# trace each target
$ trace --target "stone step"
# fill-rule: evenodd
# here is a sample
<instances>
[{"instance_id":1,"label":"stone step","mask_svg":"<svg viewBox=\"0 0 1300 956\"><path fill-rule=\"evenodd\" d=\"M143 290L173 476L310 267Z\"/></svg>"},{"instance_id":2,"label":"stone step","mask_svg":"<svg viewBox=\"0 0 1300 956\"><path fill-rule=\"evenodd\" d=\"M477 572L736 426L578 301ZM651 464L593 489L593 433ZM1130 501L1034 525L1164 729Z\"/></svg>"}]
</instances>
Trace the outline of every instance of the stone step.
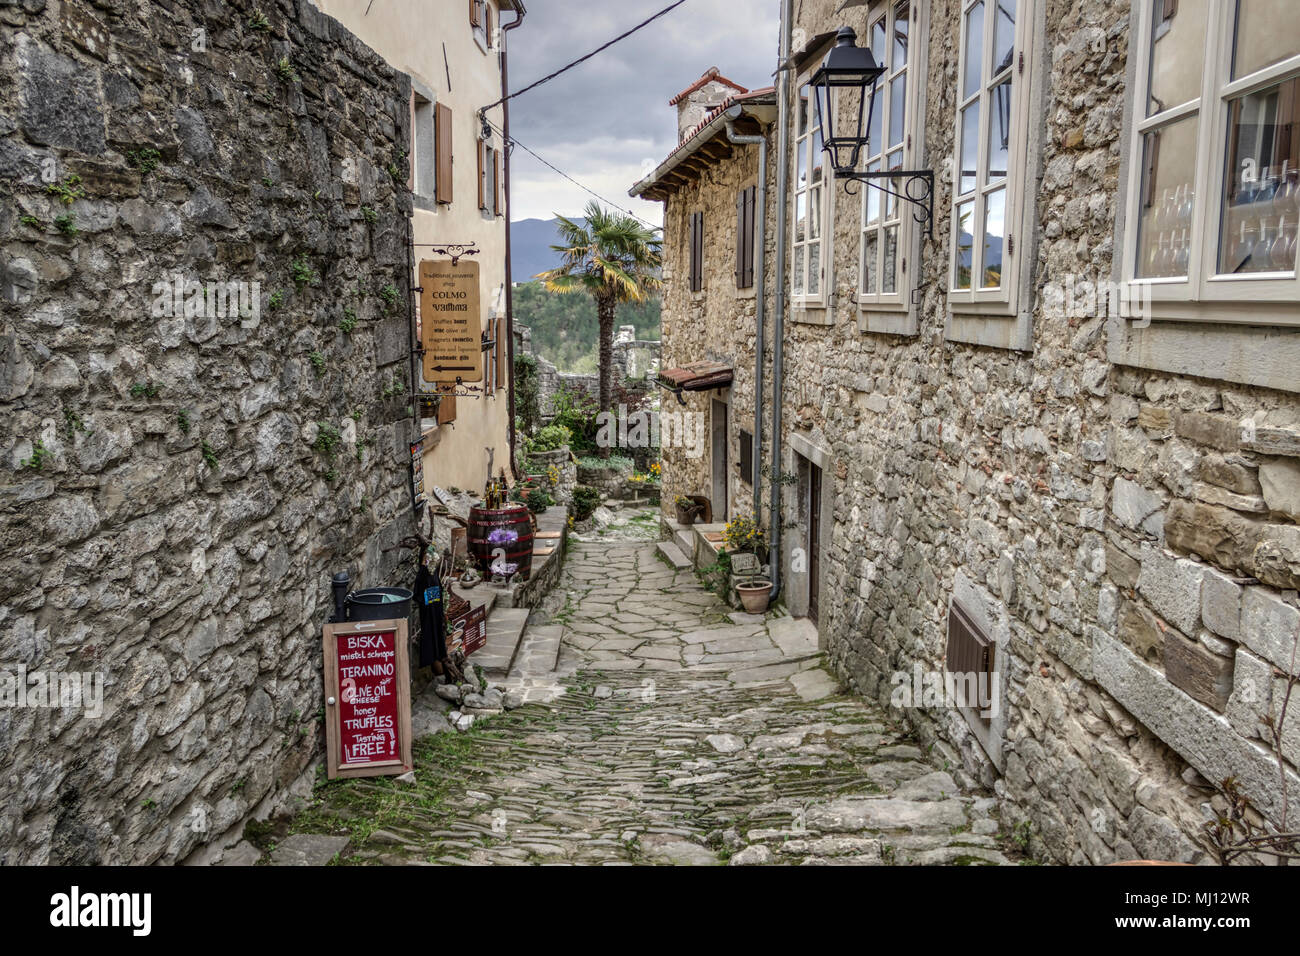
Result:
<instances>
[{"instance_id":1,"label":"stone step","mask_svg":"<svg viewBox=\"0 0 1300 956\"><path fill-rule=\"evenodd\" d=\"M679 570L691 567L692 563L683 553L676 543L669 541L662 541L657 544L657 553L666 559L674 568Z\"/></svg>"},{"instance_id":2,"label":"stone step","mask_svg":"<svg viewBox=\"0 0 1300 956\"><path fill-rule=\"evenodd\" d=\"M694 563L695 547L695 537L691 527L679 528L673 532L672 543L676 545L679 551L690 563Z\"/></svg>"},{"instance_id":3,"label":"stone step","mask_svg":"<svg viewBox=\"0 0 1300 956\"><path fill-rule=\"evenodd\" d=\"M490 679L500 679L509 673L518 653L530 611L526 608L495 607L490 614L487 623L487 644L469 657L469 662L481 668Z\"/></svg>"},{"instance_id":4,"label":"stone step","mask_svg":"<svg viewBox=\"0 0 1300 956\"><path fill-rule=\"evenodd\" d=\"M532 627L527 630L521 646L509 673L509 677L513 679L542 676L554 672L557 668L564 629L563 625L545 625Z\"/></svg>"}]
</instances>

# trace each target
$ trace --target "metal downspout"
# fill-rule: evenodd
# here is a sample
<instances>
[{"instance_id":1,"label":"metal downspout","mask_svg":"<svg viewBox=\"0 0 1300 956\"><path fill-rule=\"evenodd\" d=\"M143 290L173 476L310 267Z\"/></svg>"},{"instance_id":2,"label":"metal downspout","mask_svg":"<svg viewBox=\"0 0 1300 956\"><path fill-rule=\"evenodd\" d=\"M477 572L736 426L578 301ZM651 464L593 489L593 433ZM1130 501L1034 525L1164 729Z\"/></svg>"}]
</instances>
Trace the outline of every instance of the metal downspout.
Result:
<instances>
[{"instance_id":1,"label":"metal downspout","mask_svg":"<svg viewBox=\"0 0 1300 956\"><path fill-rule=\"evenodd\" d=\"M776 81L778 89L778 147L776 188L777 192L777 225L775 259L775 291L772 398L773 402L771 453L770 568L773 585L770 600L775 601L781 592L782 481L781 449L784 321L786 309L786 252L788 209L789 133L790 107L789 102L788 65L792 52L792 0L782 0L780 38L780 64Z\"/></svg>"},{"instance_id":2,"label":"metal downspout","mask_svg":"<svg viewBox=\"0 0 1300 956\"><path fill-rule=\"evenodd\" d=\"M512 146L510 138L510 109L509 100L502 102L503 116L502 130L504 151L503 172L505 199L506 236L505 257L505 296L507 353L509 382L508 397L508 429L509 457L512 476L518 481L522 476L516 459L516 408L513 297L511 225L511 164ZM515 19L501 28L501 56L502 96L508 96L508 48L506 33L520 26L526 15L526 10L522 2L516 2Z\"/></svg>"},{"instance_id":3,"label":"metal downspout","mask_svg":"<svg viewBox=\"0 0 1300 956\"><path fill-rule=\"evenodd\" d=\"M725 126L730 143L740 145L758 144L759 148L758 169L756 278L756 316L754 397L755 395L754 440L758 445L752 456L753 512L755 523L761 523L762 494L761 489L761 441L763 421L763 397L765 338L765 306L766 302L765 273L767 180L768 148L766 135L741 135L736 132L734 122L744 110L737 105L727 112L729 118Z\"/></svg>"}]
</instances>

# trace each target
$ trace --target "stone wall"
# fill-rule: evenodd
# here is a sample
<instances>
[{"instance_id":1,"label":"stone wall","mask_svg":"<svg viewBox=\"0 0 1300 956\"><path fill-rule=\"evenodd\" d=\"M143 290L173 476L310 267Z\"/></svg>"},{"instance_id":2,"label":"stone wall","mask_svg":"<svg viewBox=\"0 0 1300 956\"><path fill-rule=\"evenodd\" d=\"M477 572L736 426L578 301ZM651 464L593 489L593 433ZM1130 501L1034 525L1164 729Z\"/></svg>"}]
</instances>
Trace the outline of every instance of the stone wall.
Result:
<instances>
[{"instance_id":1,"label":"stone wall","mask_svg":"<svg viewBox=\"0 0 1300 956\"><path fill-rule=\"evenodd\" d=\"M73 710L0 708L0 863L168 863L229 838L249 815L273 808L321 751L320 629L329 611L329 577L344 568L363 586L406 580L394 543L412 528L409 483L409 345L405 170L410 82L307 3L263 3L265 28L253 22L254 3L29 1L0 7L0 158L4 312L0 324L3 480L0 489L0 670L100 674L107 683L100 717ZM242 314L215 314L197 297L177 314L154 284L246 282L250 297ZM68 190L66 206L49 188L52 178Z\"/></svg>"},{"instance_id":2,"label":"stone wall","mask_svg":"<svg viewBox=\"0 0 1300 956\"><path fill-rule=\"evenodd\" d=\"M646 390L653 387L654 377L659 368L661 343L657 340L639 340L635 338L635 326L619 326L616 331L613 347L614 382L632 390ZM555 414L554 397L561 388L585 393L595 402L599 396L599 378L597 374L577 374L560 372L554 364L533 349L530 331L526 326L515 325L519 346L538 360L539 403L543 419L548 420Z\"/></svg>"},{"instance_id":3,"label":"stone wall","mask_svg":"<svg viewBox=\"0 0 1300 956\"><path fill-rule=\"evenodd\" d=\"M731 389L683 393L685 407L665 391L660 403L663 413L690 412L704 428L703 454L695 455L686 447L664 443L661 511L670 518L674 513L673 499L679 495L712 495L712 462L710 456L710 417L714 398L729 401L727 514L753 514L753 487L739 474L740 430L754 431L754 357L756 317L756 289L737 289L734 276L737 196L741 190L756 184L758 173L758 146L734 146L732 155L708 166L698 180L685 184L666 206L664 225L664 303L662 315L663 368L674 368L702 360L721 361L734 367ZM690 215L703 212L703 288L698 292L690 291ZM775 250L775 229L768 229L766 254L770 263ZM776 156L775 126L769 133L769 156ZM721 516L724 510L714 501L714 515ZM769 177L774 176L775 164L770 162Z\"/></svg>"},{"instance_id":4,"label":"stone wall","mask_svg":"<svg viewBox=\"0 0 1300 956\"><path fill-rule=\"evenodd\" d=\"M1222 802L1212 785L1235 775L1253 802L1276 822L1281 778L1261 733L1265 716L1277 713L1281 682L1300 623L1297 500L1300 488L1300 403L1295 394L1113 365L1107 349L1116 329L1104 317L1045 311L1046 286L1067 276L1111 278L1115 266L1131 5L1113 0L1043 0L1035 21L1033 142L1024 191L1033 213L1025 242L1032 334L1026 351L964 344L949 337L948 277L953 165L960 3L935 1L929 11L922 167L936 170L935 239L920 244L916 335L872 333L857 301L861 200L836 184L831 307L787 312L782 472L806 478L809 455L819 459L826 480L819 631L834 667L854 691L889 702L902 674L942 672L950 604L956 594L991 629L1006 684L1002 716L986 749L957 709L912 706L900 712L959 772L997 789L1005 828L1023 826L1035 854L1063 862L1098 864L1139 856L1200 862L1210 858L1202 824ZM752 420L752 312L726 305L734 243L734 196L742 174L722 165L666 203L665 364L704 358L735 359L732 421ZM783 600L795 611L807 604L807 486L800 480L783 495ZM810 0L798 6L795 29L808 38L848 23L865 37L866 7L838 11L839 0ZM665 451L665 497L708 489L709 464ZM705 209L706 292L686 289L687 216ZM1283 751L1291 777L1300 759L1300 716L1289 717ZM773 407L765 394L765 432L770 435ZM777 212L773 169L768 222Z\"/></svg>"}]
</instances>

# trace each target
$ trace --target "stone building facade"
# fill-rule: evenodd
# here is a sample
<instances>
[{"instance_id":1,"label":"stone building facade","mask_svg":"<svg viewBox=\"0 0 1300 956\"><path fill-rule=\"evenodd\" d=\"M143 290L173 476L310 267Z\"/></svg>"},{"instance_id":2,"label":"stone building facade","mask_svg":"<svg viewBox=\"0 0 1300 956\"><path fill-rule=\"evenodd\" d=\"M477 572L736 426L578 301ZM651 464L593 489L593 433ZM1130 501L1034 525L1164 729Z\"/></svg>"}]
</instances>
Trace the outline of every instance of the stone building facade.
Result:
<instances>
[{"instance_id":1,"label":"stone building facade","mask_svg":"<svg viewBox=\"0 0 1300 956\"><path fill-rule=\"evenodd\" d=\"M789 217L788 259L778 264L769 242L769 335L783 306L784 383L780 432L782 600L796 614L815 614L824 648L849 688L884 702L905 703L915 676L943 673L954 615L991 646L1001 706L988 721L960 707L905 706L899 712L957 768L995 788L1005 826L1024 826L1034 852L1061 862L1103 863L1142 856L1196 862L1212 859L1203 824L1224 802L1217 785L1231 776L1272 825L1281 824L1281 773L1298 789L1300 714L1293 702L1281 734L1281 772L1268 721L1277 719L1300 625L1300 336L1293 246L1265 269L1253 247L1228 262L1249 198L1269 204L1273 235L1287 235L1280 218L1300 145L1288 136L1235 136L1230 105L1256 117L1251 131L1288 124L1286 114L1270 120L1274 90L1285 103L1300 70L1300 31L1280 3L1234 25L1228 3L1169 5L1115 0L802 1L789 28L795 44L785 77L792 107L835 32L849 25L885 68L876 102L882 112L864 163L935 171L934 234L870 188L853 193L831 179L811 115L805 126L791 108L790 153L772 164L768 233L785 211ZM692 313L680 270L693 184L663 185L666 164L633 191L666 199L665 256L673 264L663 322L668 365L683 351L728 354L753 326L733 330ZM1119 288L1143 309L1135 316L1094 296L1107 283ZM773 369L768 365L762 460L770 463ZM1233 42L1247 77L1235 87L1221 67ZM752 420L752 398L732 391L737 424ZM776 196L777 162L789 163L789 196ZM709 262L710 282L729 278L728 256ZM776 300L775 269L785 270L785 303ZM734 355L738 381L753 351ZM665 454L665 488L679 482ZM778 124L766 132L774 156Z\"/></svg>"},{"instance_id":2,"label":"stone building facade","mask_svg":"<svg viewBox=\"0 0 1300 956\"><path fill-rule=\"evenodd\" d=\"M396 543L414 529L410 480L410 334L407 229L410 201L401 170L409 143L410 80L309 3L176 4L32 1L0 8L0 153L3 316L0 320L0 406L4 476L0 484L0 680L6 681L0 728L0 863L168 863L228 845L251 815L263 815L295 791L321 748L321 627L329 612L331 575L346 569L363 586L407 580ZM13 681L17 674L47 682L82 674L103 679L102 707L17 706Z\"/></svg>"}]
</instances>

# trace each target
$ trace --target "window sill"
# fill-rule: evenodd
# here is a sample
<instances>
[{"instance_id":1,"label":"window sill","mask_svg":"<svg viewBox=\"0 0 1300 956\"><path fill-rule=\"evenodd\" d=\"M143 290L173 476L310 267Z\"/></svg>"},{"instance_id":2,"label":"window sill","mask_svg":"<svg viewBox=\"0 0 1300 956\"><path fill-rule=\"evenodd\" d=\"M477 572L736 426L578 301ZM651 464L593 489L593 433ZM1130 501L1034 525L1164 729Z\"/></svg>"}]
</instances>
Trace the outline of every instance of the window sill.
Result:
<instances>
[{"instance_id":1,"label":"window sill","mask_svg":"<svg viewBox=\"0 0 1300 956\"><path fill-rule=\"evenodd\" d=\"M421 211L437 214L440 205L435 198L418 194L413 192L411 195L414 208Z\"/></svg>"},{"instance_id":2,"label":"window sill","mask_svg":"<svg viewBox=\"0 0 1300 956\"><path fill-rule=\"evenodd\" d=\"M888 306L859 304L858 328L861 333L868 333L913 336L918 333L918 322L916 312L904 306Z\"/></svg>"},{"instance_id":3,"label":"window sill","mask_svg":"<svg viewBox=\"0 0 1300 956\"><path fill-rule=\"evenodd\" d=\"M735 298L740 299L755 299L757 294L757 289L755 285L747 288L736 288L734 291Z\"/></svg>"},{"instance_id":4,"label":"window sill","mask_svg":"<svg viewBox=\"0 0 1300 956\"><path fill-rule=\"evenodd\" d=\"M1198 321L1175 322L1164 319L1146 325L1114 317L1107 322L1108 359L1114 364L1199 377L1219 381L1263 387L1291 393L1300 392L1296 369L1300 367L1300 329L1222 322L1212 323L1200 312Z\"/></svg>"},{"instance_id":5,"label":"window sill","mask_svg":"<svg viewBox=\"0 0 1300 956\"><path fill-rule=\"evenodd\" d=\"M791 308L791 318L794 323L824 326L829 326L833 324L833 310L824 305L816 305L794 304Z\"/></svg>"},{"instance_id":6,"label":"window sill","mask_svg":"<svg viewBox=\"0 0 1300 956\"><path fill-rule=\"evenodd\" d=\"M945 331L945 341L1017 351L1032 351L1032 317L1028 314L1016 314L1007 312L1005 306L1000 306L996 309L979 309L974 306L949 307Z\"/></svg>"}]
</instances>

